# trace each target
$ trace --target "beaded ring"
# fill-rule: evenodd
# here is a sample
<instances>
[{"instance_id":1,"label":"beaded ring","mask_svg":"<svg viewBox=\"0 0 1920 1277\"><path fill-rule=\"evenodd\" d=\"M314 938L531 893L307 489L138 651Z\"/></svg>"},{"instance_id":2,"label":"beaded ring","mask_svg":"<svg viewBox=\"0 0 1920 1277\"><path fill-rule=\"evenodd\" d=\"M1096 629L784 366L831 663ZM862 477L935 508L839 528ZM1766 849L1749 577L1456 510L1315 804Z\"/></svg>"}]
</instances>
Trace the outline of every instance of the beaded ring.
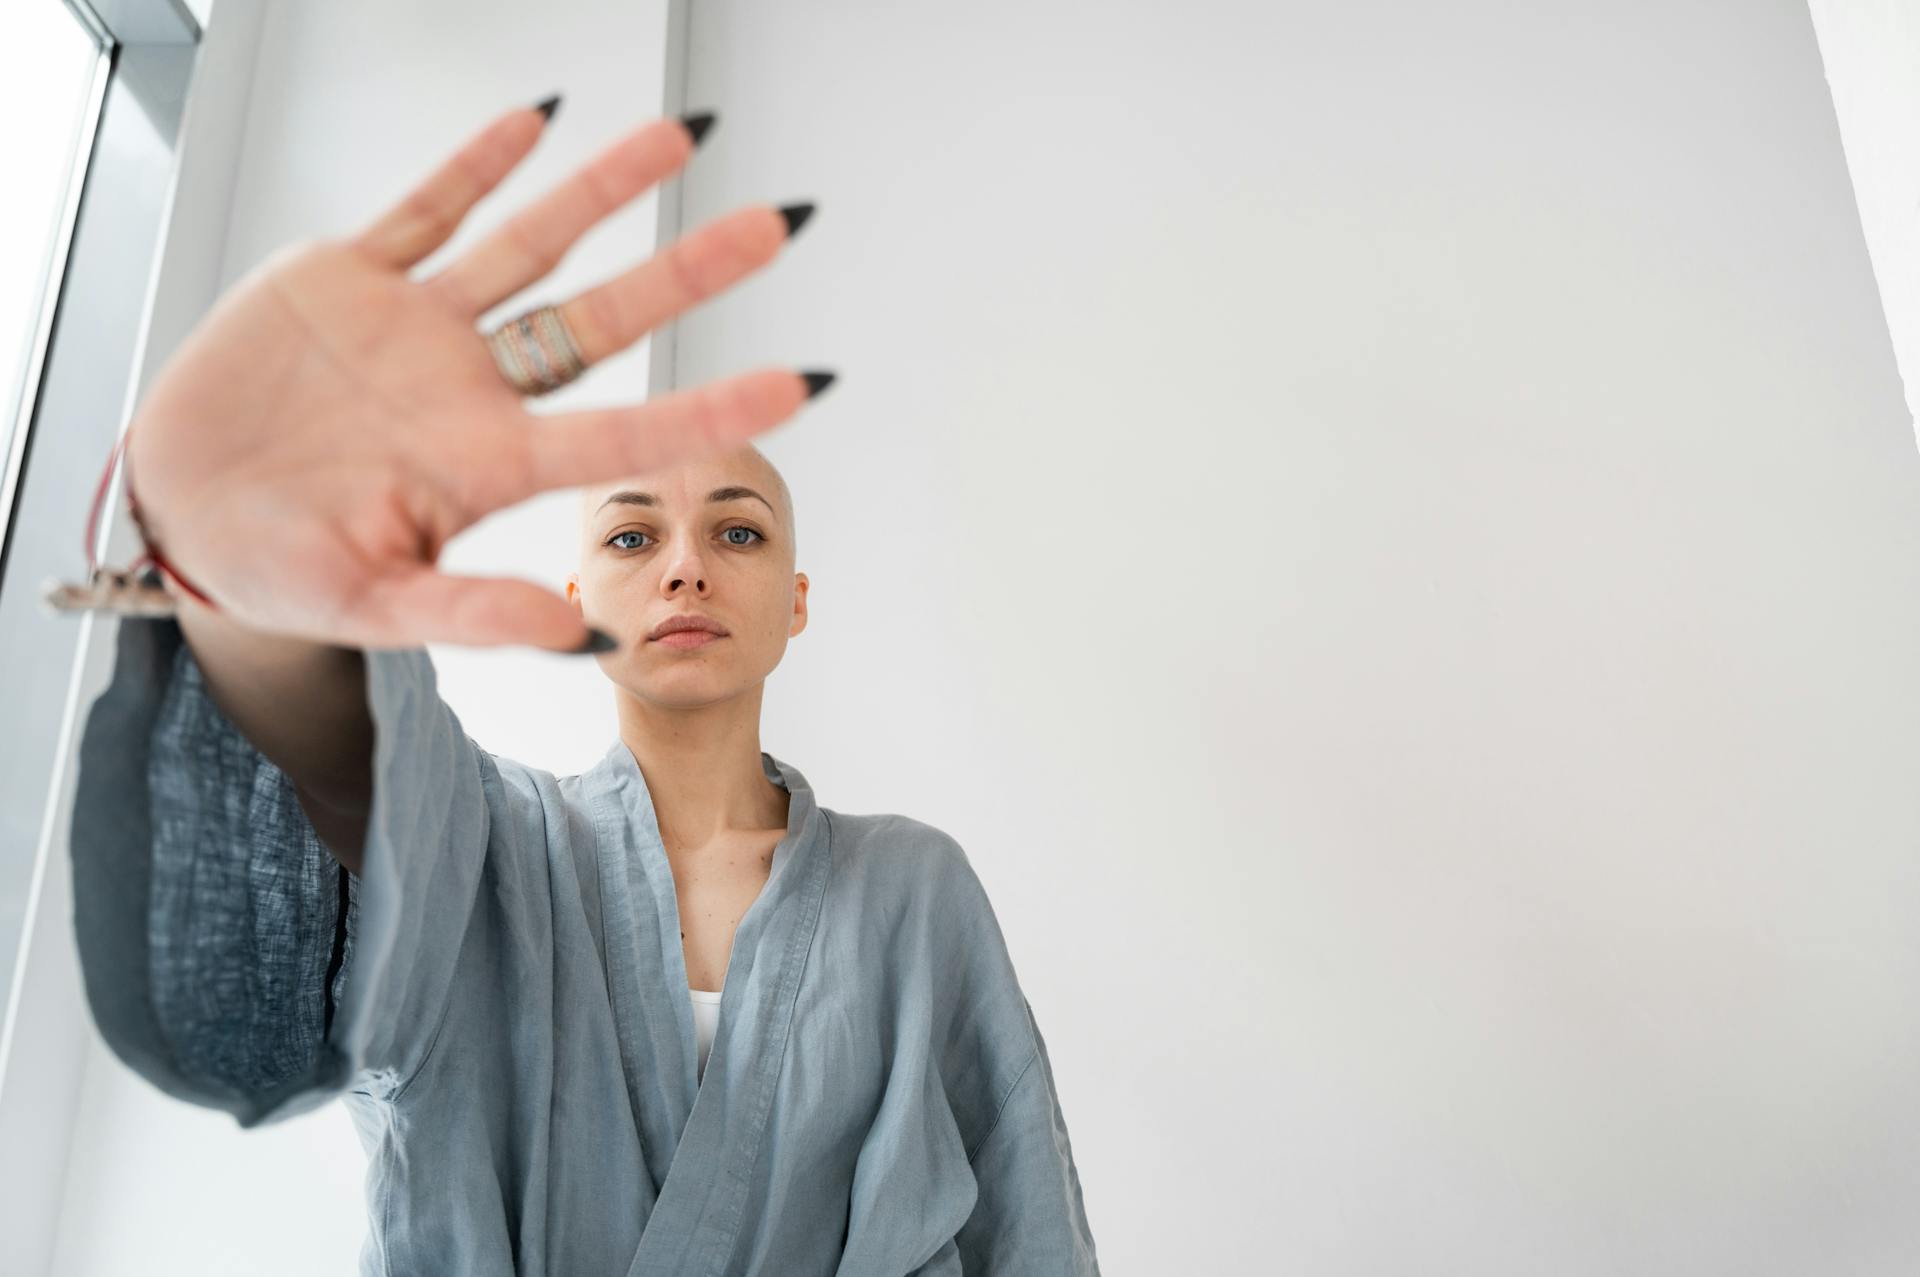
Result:
<instances>
[{"instance_id":1,"label":"beaded ring","mask_svg":"<svg viewBox=\"0 0 1920 1277\"><path fill-rule=\"evenodd\" d=\"M545 394L577 378L588 366L559 306L543 305L506 321L487 336L487 343L503 375L522 395Z\"/></svg>"}]
</instances>

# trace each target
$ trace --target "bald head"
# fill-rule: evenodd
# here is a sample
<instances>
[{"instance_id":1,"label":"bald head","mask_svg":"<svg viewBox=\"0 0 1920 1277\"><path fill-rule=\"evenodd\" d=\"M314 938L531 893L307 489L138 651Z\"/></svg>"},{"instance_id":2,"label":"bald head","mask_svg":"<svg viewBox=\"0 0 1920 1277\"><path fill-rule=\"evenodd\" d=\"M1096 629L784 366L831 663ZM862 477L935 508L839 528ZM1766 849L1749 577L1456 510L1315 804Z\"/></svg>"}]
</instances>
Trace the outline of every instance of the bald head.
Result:
<instances>
[{"instance_id":1,"label":"bald head","mask_svg":"<svg viewBox=\"0 0 1920 1277\"><path fill-rule=\"evenodd\" d=\"M769 459L752 444L745 444L735 450L695 464L712 478L711 486L716 489L729 486L745 487L762 496L769 504L788 548L798 551L792 495L783 477ZM583 533L606 498L615 491L644 490L649 486L643 478L582 486L579 499L579 520Z\"/></svg>"}]
</instances>

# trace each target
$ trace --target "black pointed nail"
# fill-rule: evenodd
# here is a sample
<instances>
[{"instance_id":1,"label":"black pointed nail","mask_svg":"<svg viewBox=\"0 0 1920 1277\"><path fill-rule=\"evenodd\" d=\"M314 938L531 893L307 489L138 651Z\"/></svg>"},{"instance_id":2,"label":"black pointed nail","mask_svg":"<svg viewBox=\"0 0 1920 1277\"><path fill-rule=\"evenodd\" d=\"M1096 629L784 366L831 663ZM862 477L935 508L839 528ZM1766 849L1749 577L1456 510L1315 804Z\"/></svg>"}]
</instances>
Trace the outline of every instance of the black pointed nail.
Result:
<instances>
[{"instance_id":1,"label":"black pointed nail","mask_svg":"<svg viewBox=\"0 0 1920 1277\"><path fill-rule=\"evenodd\" d=\"M791 239L810 218L815 208L815 204L811 202L800 202L781 206L778 210L785 220L787 237Z\"/></svg>"},{"instance_id":2,"label":"black pointed nail","mask_svg":"<svg viewBox=\"0 0 1920 1277\"><path fill-rule=\"evenodd\" d=\"M694 144L697 148L717 118L712 110L681 115L679 120L691 135Z\"/></svg>"},{"instance_id":3,"label":"black pointed nail","mask_svg":"<svg viewBox=\"0 0 1920 1277\"><path fill-rule=\"evenodd\" d=\"M802 374L808 388L807 399L816 397L832 384L837 378L837 373L824 370L810 370Z\"/></svg>"},{"instance_id":4,"label":"black pointed nail","mask_svg":"<svg viewBox=\"0 0 1920 1277\"><path fill-rule=\"evenodd\" d=\"M561 95L556 93L535 104L534 109L540 112L546 121L550 122L557 110L562 99Z\"/></svg>"},{"instance_id":5,"label":"black pointed nail","mask_svg":"<svg viewBox=\"0 0 1920 1277\"><path fill-rule=\"evenodd\" d=\"M596 627L589 627L588 637L580 646L570 650L574 654L594 654L612 651L618 648L618 641L610 634Z\"/></svg>"}]
</instances>

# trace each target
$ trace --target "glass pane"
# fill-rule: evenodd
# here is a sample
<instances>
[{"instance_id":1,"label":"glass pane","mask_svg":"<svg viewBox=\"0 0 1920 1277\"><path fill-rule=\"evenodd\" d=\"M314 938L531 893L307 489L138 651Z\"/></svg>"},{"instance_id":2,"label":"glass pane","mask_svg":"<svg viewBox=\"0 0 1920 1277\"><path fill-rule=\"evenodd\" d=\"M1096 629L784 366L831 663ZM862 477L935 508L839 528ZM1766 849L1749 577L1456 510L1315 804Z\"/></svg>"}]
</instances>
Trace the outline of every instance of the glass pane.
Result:
<instances>
[{"instance_id":1,"label":"glass pane","mask_svg":"<svg viewBox=\"0 0 1920 1277\"><path fill-rule=\"evenodd\" d=\"M12 121L0 149L7 176L7 194L0 202L0 445L0 470L12 453L16 420L44 306L52 302L48 287L76 164L85 162L78 152L101 50L93 35L60 0L14 0L0 16L0 118Z\"/></svg>"}]
</instances>

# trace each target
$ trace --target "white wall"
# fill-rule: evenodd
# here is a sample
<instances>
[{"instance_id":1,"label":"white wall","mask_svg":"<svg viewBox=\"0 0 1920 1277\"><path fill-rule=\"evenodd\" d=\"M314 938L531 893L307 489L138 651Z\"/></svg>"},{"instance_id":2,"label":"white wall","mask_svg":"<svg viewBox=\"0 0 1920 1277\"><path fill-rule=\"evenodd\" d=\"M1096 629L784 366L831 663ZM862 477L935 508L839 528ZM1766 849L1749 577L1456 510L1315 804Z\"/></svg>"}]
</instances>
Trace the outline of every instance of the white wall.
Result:
<instances>
[{"instance_id":1,"label":"white wall","mask_svg":"<svg viewBox=\"0 0 1920 1277\"><path fill-rule=\"evenodd\" d=\"M802 765L830 808L904 811L954 832L988 884L1052 1055L1106 1272L1907 1273L1920 1250L1916 883L1920 746L1920 476L1808 14L1789 0L1199 6L704 4L694 12L686 101L723 114L686 180L688 227L749 199L818 198L821 211L784 260L681 325L682 385L769 360L841 370L831 396L764 442L795 488L813 620L768 688L766 745ZM562 87L569 103L501 208L550 181L657 97L659 7L335 3L278 7L268 23L233 220L230 277L290 236L351 224L491 108ZM97 1054L69 1193L67 1271L346 1271L358 1241L357 1146L337 1110L250 1134L165 1101ZM560 658L436 650L449 698L489 747L565 771L596 758L614 730L604 684ZM451 547L449 567L563 578L573 547L564 498L494 519ZM648 248L643 208L561 271L558 293ZM639 354L565 392L611 402L644 388Z\"/></svg>"},{"instance_id":2,"label":"white wall","mask_svg":"<svg viewBox=\"0 0 1920 1277\"><path fill-rule=\"evenodd\" d=\"M1912 908L1920 830L1920 476L1806 8L1786 0L1264 3L703 4L694 11L688 97L727 112L686 184L689 227L749 198L818 197L821 209L786 262L681 325L683 382L778 358L841 368L830 401L768 444L796 490L814 619L775 681L773 706L810 729L794 751L830 805L906 811L954 831L984 875L1051 1047L1100 1251L1114 1273L1911 1273L1920 1254L1919 950Z\"/></svg>"}]
</instances>

